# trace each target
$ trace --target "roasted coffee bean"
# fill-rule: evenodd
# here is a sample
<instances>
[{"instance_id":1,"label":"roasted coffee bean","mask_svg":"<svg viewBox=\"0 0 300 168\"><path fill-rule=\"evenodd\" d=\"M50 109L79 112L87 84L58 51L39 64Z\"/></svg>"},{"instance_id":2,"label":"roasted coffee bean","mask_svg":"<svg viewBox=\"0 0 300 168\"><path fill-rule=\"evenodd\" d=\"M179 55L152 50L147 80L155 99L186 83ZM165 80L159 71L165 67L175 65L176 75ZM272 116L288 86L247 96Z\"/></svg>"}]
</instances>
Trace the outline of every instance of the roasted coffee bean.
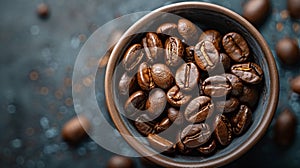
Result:
<instances>
[{"instance_id":1,"label":"roasted coffee bean","mask_svg":"<svg viewBox=\"0 0 300 168\"><path fill-rule=\"evenodd\" d=\"M297 118L294 113L290 110L289 109L285 109L284 111L280 113L276 120L274 130L274 138L276 143L283 146L288 146L292 144L292 143L295 139L297 123Z\"/></svg>"},{"instance_id":2,"label":"roasted coffee bean","mask_svg":"<svg viewBox=\"0 0 300 168\"><path fill-rule=\"evenodd\" d=\"M136 118L136 119L134 123L136 128L141 134L145 136L149 135L149 134L154 132L154 130L155 122L154 124L151 120L151 118L150 118L145 114L143 114Z\"/></svg>"},{"instance_id":3,"label":"roasted coffee bean","mask_svg":"<svg viewBox=\"0 0 300 168\"><path fill-rule=\"evenodd\" d=\"M170 69L164 64L154 64L151 68L151 72L152 78L155 84L159 87L163 89L167 89L174 85L174 78L172 73Z\"/></svg>"},{"instance_id":4,"label":"roasted coffee bean","mask_svg":"<svg viewBox=\"0 0 300 168\"><path fill-rule=\"evenodd\" d=\"M199 72L195 64L190 62L191 63L185 63L178 68L175 75L175 79L176 83L179 87L181 89L184 91L190 91L194 89L198 84L199 78L200 77Z\"/></svg>"},{"instance_id":5,"label":"roasted coffee bean","mask_svg":"<svg viewBox=\"0 0 300 168\"><path fill-rule=\"evenodd\" d=\"M294 18L299 19L300 17L300 1L298 0L287 0L287 8L291 17Z\"/></svg>"},{"instance_id":6,"label":"roasted coffee bean","mask_svg":"<svg viewBox=\"0 0 300 168\"><path fill-rule=\"evenodd\" d=\"M231 67L231 72L237 76L242 80L247 83L252 84L257 84L261 82L262 80L263 72L261 68L256 63L248 62L249 63L240 64L236 64Z\"/></svg>"},{"instance_id":7,"label":"roasted coffee bean","mask_svg":"<svg viewBox=\"0 0 300 168\"><path fill-rule=\"evenodd\" d=\"M276 47L276 53L281 62L287 65L293 65L298 63L300 59L300 50L298 44L299 43L295 40L287 37L282 39L281 39L277 42Z\"/></svg>"},{"instance_id":8,"label":"roasted coffee bean","mask_svg":"<svg viewBox=\"0 0 300 168\"><path fill-rule=\"evenodd\" d=\"M185 49L186 55L185 53L184 60L187 62L193 62L194 60L194 51L195 47L194 46L193 46L186 47L186 51Z\"/></svg>"},{"instance_id":9,"label":"roasted coffee bean","mask_svg":"<svg viewBox=\"0 0 300 168\"><path fill-rule=\"evenodd\" d=\"M173 153L175 151L175 147L174 143L156 134L149 134L147 137L149 142L152 147L160 152L171 153Z\"/></svg>"},{"instance_id":10,"label":"roasted coffee bean","mask_svg":"<svg viewBox=\"0 0 300 168\"><path fill-rule=\"evenodd\" d=\"M121 95L128 95L132 94L133 89L134 91L136 81L137 79L136 80L136 75L129 75L128 71L127 73L126 71L121 77L120 81L119 82L119 86L118 84L119 91Z\"/></svg>"},{"instance_id":11,"label":"roasted coffee bean","mask_svg":"<svg viewBox=\"0 0 300 168\"><path fill-rule=\"evenodd\" d=\"M152 32L148 32L142 42L143 42L143 46L145 51L148 62L153 63L157 60L158 57L162 56L163 49L163 45L160 39L157 34Z\"/></svg>"},{"instance_id":12,"label":"roasted coffee bean","mask_svg":"<svg viewBox=\"0 0 300 168\"><path fill-rule=\"evenodd\" d=\"M144 90L150 90L154 88L155 86L155 84L152 77L151 70L150 66L145 62L144 62L139 66L137 74L137 80L140 87Z\"/></svg>"},{"instance_id":13,"label":"roasted coffee bean","mask_svg":"<svg viewBox=\"0 0 300 168\"><path fill-rule=\"evenodd\" d=\"M203 32L200 36L198 41L200 41L198 42L206 40L212 42L217 50L220 51L221 47L220 45L222 40L222 36L221 35L218 31L214 30L207 30Z\"/></svg>"},{"instance_id":14,"label":"roasted coffee bean","mask_svg":"<svg viewBox=\"0 0 300 168\"><path fill-rule=\"evenodd\" d=\"M176 137L176 148L181 154L185 154L186 155L191 153L192 151L192 149L190 148L188 148L182 143L181 138L181 132L179 132Z\"/></svg>"},{"instance_id":15,"label":"roasted coffee bean","mask_svg":"<svg viewBox=\"0 0 300 168\"><path fill-rule=\"evenodd\" d=\"M238 98L233 97L231 97L227 100L221 101L217 101L213 104L215 104L215 109L219 111L220 112L229 113L233 112L238 108L240 103Z\"/></svg>"},{"instance_id":16,"label":"roasted coffee bean","mask_svg":"<svg viewBox=\"0 0 300 168\"><path fill-rule=\"evenodd\" d=\"M300 94L300 75L291 80L290 85L291 89L296 93Z\"/></svg>"},{"instance_id":17,"label":"roasted coffee bean","mask_svg":"<svg viewBox=\"0 0 300 168\"><path fill-rule=\"evenodd\" d=\"M179 34L183 37L188 45L192 45L195 44L198 39L199 35L196 25L194 24L190 21L182 18L178 20L178 30Z\"/></svg>"},{"instance_id":18,"label":"roasted coffee bean","mask_svg":"<svg viewBox=\"0 0 300 168\"><path fill-rule=\"evenodd\" d=\"M231 65L231 61L230 57L226 54L224 53L220 53L220 58L219 63L220 61L221 66L223 66L225 72L229 70L230 70Z\"/></svg>"},{"instance_id":19,"label":"roasted coffee bean","mask_svg":"<svg viewBox=\"0 0 300 168\"><path fill-rule=\"evenodd\" d=\"M128 157L115 155L116 156L112 156L107 163L107 168L133 168L135 167L134 163L132 159Z\"/></svg>"},{"instance_id":20,"label":"roasted coffee bean","mask_svg":"<svg viewBox=\"0 0 300 168\"><path fill-rule=\"evenodd\" d=\"M153 116L157 116L161 114L165 108L166 104L167 104L167 100L165 92L161 89L157 88L154 89L150 91L148 99L146 103L146 108L150 115Z\"/></svg>"},{"instance_id":21,"label":"roasted coffee bean","mask_svg":"<svg viewBox=\"0 0 300 168\"><path fill-rule=\"evenodd\" d=\"M210 71L214 69L218 63L220 59L219 56L219 52L211 41L203 40L205 41L201 41L195 45L194 58L196 63L199 67L200 68L205 71Z\"/></svg>"},{"instance_id":22,"label":"roasted coffee bean","mask_svg":"<svg viewBox=\"0 0 300 168\"><path fill-rule=\"evenodd\" d=\"M237 114L233 116L233 117L231 121L233 130L233 133L236 135L240 135L246 131L250 125L252 121L252 113L251 109L244 105L241 105L239 110Z\"/></svg>"},{"instance_id":23,"label":"roasted coffee bean","mask_svg":"<svg viewBox=\"0 0 300 168\"><path fill-rule=\"evenodd\" d=\"M239 98L241 104L245 104L252 108L254 108L257 103L259 99L259 94L258 89L253 86L250 86L244 85L242 94L241 95Z\"/></svg>"},{"instance_id":24,"label":"roasted coffee bean","mask_svg":"<svg viewBox=\"0 0 300 168\"><path fill-rule=\"evenodd\" d=\"M223 115L219 115L216 117L215 124L215 131L214 131L216 139L217 139L219 143L223 146L229 145L231 143L232 139L232 127L229 120Z\"/></svg>"},{"instance_id":25,"label":"roasted coffee bean","mask_svg":"<svg viewBox=\"0 0 300 168\"><path fill-rule=\"evenodd\" d=\"M211 135L211 131L208 125L204 123L202 123L198 124L188 125L182 132L180 137L183 144L188 148L195 148L200 146L204 144L210 139Z\"/></svg>"},{"instance_id":26,"label":"roasted coffee bean","mask_svg":"<svg viewBox=\"0 0 300 168\"><path fill-rule=\"evenodd\" d=\"M228 95L231 92L232 88L231 84L227 78L223 76L217 75L215 76L213 76L206 78L202 84L202 89L205 94L210 96L213 97L220 97Z\"/></svg>"},{"instance_id":27,"label":"roasted coffee bean","mask_svg":"<svg viewBox=\"0 0 300 168\"><path fill-rule=\"evenodd\" d=\"M48 5L44 3L40 3L37 7L37 12L38 16L42 19L47 19L49 16L49 12L50 14L49 10L50 12Z\"/></svg>"},{"instance_id":28,"label":"roasted coffee bean","mask_svg":"<svg viewBox=\"0 0 300 168\"><path fill-rule=\"evenodd\" d=\"M258 26L262 24L266 18L269 12L271 5L271 4L270 0L248 0L243 7L243 11L242 16L245 18L250 22L256 26Z\"/></svg>"},{"instance_id":29,"label":"roasted coffee bean","mask_svg":"<svg viewBox=\"0 0 300 168\"><path fill-rule=\"evenodd\" d=\"M125 103L124 108L126 117L131 118L139 114L141 114L141 111L144 109L147 98L146 94L142 91L136 91L129 97Z\"/></svg>"},{"instance_id":30,"label":"roasted coffee bean","mask_svg":"<svg viewBox=\"0 0 300 168\"><path fill-rule=\"evenodd\" d=\"M177 66L182 63L184 62L183 59L184 52L184 48L183 44L179 38L175 37L170 37L166 40L165 45L165 61L168 66Z\"/></svg>"},{"instance_id":31,"label":"roasted coffee bean","mask_svg":"<svg viewBox=\"0 0 300 168\"><path fill-rule=\"evenodd\" d=\"M87 135L86 131L89 131L91 127L89 120L84 116L82 115L75 117L70 120L66 123L64 125L61 132L61 135L64 140L72 145L75 145L79 143L84 139Z\"/></svg>"},{"instance_id":32,"label":"roasted coffee bean","mask_svg":"<svg viewBox=\"0 0 300 168\"><path fill-rule=\"evenodd\" d=\"M168 117L170 120L172 122L177 125L181 125L184 121L183 114L178 110L172 107L169 107L167 113L168 111Z\"/></svg>"},{"instance_id":33,"label":"roasted coffee bean","mask_svg":"<svg viewBox=\"0 0 300 168\"><path fill-rule=\"evenodd\" d=\"M123 66L125 70L130 71L134 71L139 65L144 56L144 52L142 48L141 44L135 44L128 48L127 50L122 61Z\"/></svg>"},{"instance_id":34,"label":"roasted coffee bean","mask_svg":"<svg viewBox=\"0 0 300 168\"><path fill-rule=\"evenodd\" d=\"M172 106L179 107L183 105L188 103L192 97L190 94L187 94L181 91L179 87L176 85L174 86L170 89L169 90L167 93L167 100Z\"/></svg>"},{"instance_id":35,"label":"roasted coffee bean","mask_svg":"<svg viewBox=\"0 0 300 168\"><path fill-rule=\"evenodd\" d=\"M226 73L222 75L224 76L228 79L231 84L232 88L231 95L236 96L238 96L242 93L243 89L244 86L242 82L238 77L234 75L229 73Z\"/></svg>"},{"instance_id":36,"label":"roasted coffee bean","mask_svg":"<svg viewBox=\"0 0 300 168\"><path fill-rule=\"evenodd\" d=\"M155 125L154 129L156 133L160 133L164 131L169 128L172 124L171 120L169 118L165 118L163 119L158 123Z\"/></svg>"},{"instance_id":37,"label":"roasted coffee bean","mask_svg":"<svg viewBox=\"0 0 300 168\"><path fill-rule=\"evenodd\" d=\"M210 97L204 96L199 96L192 100L187 106L184 113L186 120L190 122L195 123L201 122L203 121L213 113L214 109L214 105L212 102Z\"/></svg>"},{"instance_id":38,"label":"roasted coffee bean","mask_svg":"<svg viewBox=\"0 0 300 168\"><path fill-rule=\"evenodd\" d=\"M212 141L209 141L205 144L197 148L197 152L198 151L201 153L205 155L210 155L214 153L216 151L217 145L215 140L210 140Z\"/></svg>"},{"instance_id":39,"label":"roasted coffee bean","mask_svg":"<svg viewBox=\"0 0 300 168\"><path fill-rule=\"evenodd\" d=\"M178 34L178 28L176 23L165 23L161 25L157 28L156 33L165 35L170 36L177 36Z\"/></svg>"},{"instance_id":40,"label":"roasted coffee bean","mask_svg":"<svg viewBox=\"0 0 300 168\"><path fill-rule=\"evenodd\" d=\"M229 33L224 36L222 41L223 47L228 55L235 61L238 62L242 62L246 61L249 57L250 53L249 48L247 43L241 35L237 33L233 32L232 32L230 33Z\"/></svg>"}]
</instances>

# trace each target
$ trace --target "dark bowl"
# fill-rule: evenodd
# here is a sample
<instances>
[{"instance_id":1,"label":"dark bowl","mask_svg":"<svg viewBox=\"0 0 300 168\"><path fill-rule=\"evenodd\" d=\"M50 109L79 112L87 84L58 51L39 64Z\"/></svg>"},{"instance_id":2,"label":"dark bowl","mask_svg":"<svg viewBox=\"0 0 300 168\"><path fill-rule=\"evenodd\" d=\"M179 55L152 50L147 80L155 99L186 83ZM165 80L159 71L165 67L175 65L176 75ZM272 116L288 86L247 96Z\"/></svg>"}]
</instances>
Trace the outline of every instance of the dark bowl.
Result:
<instances>
[{"instance_id":1,"label":"dark bowl","mask_svg":"<svg viewBox=\"0 0 300 168\"><path fill-rule=\"evenodd\" d=\"M278 73L274 59L266 42L259 32L247 21L241 16L230 10L220 6L208 3L196 2L183 2L162 7L146 15L129 28L124 34L120 40L116 45L112 53L108 63L105 80L105 87L106 99L110 115L115 125L126 141L139 153L143 156L159 165L167 167L214 167L224 165L238 158L244 154L258 142L265 133L273 117L278 101L279 90ZM174 14L188 19L197 24L197 21L201 20L200 28L206 29L206 27L218 30L222 33L233 31L237 32L243 36L247 42L254 58L254 61L260 65L264 72L264 78L260 98L256 109L253 113L253 122L250 128L241 136L233 140L231 144L211 156L206 157L200 156L187 156L181 155L169 156L162 154L155 154L154 150L138 137L141 136L126 117L120 114L125 112L118 100L116 85L116 80L114 76L117 67L120 63L121 59L129 45L141 40L141 35L136 32L156 31L155 29L161 22L161 18L166 17L164 12Z\"/></svg>"}]
</instances>

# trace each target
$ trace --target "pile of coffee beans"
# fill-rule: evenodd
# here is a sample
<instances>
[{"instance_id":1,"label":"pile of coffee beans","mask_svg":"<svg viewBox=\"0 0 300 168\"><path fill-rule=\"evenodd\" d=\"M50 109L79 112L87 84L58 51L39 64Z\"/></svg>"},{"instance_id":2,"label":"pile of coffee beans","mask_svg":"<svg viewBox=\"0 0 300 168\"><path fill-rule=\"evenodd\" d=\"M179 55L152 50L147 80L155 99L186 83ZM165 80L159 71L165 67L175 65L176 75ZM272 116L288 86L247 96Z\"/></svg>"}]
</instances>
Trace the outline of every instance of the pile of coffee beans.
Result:
<instances>
[{"instance_id":1,"label":"pile of coffee beans","mask_svg":"<svg viewBox=\"0 0 300 168\"><path fill-rule=\"evenodd\" d=\"M139 132L148 139L149 144L155 149L168 154L176 152L183 154L210 155L230 144L234 138L243 135L252 124L252 113L255 109L259 98L260 89L263 84L263 72L261 68L254 60L252 52L243 36L236 32L228 32L223 35L217 30L208 29L201 33L193 23L186 19L179 19L177 23L165 23L159 26L156 32L148 32L138 36L130 46L125 49L123 58L120 62L121 69L116 70L118 90L118 98L124 109L125 115Z\"/></svg>"}]
</instances>

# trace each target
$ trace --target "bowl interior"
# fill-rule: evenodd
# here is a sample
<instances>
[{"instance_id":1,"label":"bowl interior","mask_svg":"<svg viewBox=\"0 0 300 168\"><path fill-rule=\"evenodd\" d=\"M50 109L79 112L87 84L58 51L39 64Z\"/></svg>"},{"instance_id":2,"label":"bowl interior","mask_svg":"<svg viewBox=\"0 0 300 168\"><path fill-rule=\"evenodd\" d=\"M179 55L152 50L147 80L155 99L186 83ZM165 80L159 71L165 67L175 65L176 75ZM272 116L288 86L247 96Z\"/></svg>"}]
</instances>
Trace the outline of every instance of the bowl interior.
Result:
<instances>
[{"instance_id":1,"label":"bowl interior","mask_svg":"<svg viewBox=\"0 0 300 168\"><path fill-rule=\"evenodd\" d=\"M277 82L270 78L277 74L276 66L270 65L270 61L274 61L270 52L266 44L262 44L262 41L257 40L258 38L262 38L256 30L247 22L239 16L232 12L224 8L213 6L215 5L204 5L201 3L195 3L198 5L192 4L179 5L172 7L166 7L160 10L158 10L144 17L126 32L121 40L116 46L111 56L109 63L108 71L112 70L112 74L106 76L106 80L113 80L106 94L113 93L108 100L113 102L113 107L110 108L110 113L113 117L113 121L116 116L121 123L115 123L118 128L125 129L134 137L140 137L140 134L129 121L127 118L122 115L118 114L118 110L122 113L124 112L123 105L120 101L120 97L116 88L119 78L121 74L116 70L126 50L129 46L142 40L143 32L155 32L157 27L162 23L167 21L177 23L178 18L186 18L194 23L203 30L212 29L218 30L223 35L229 32L233 31L242 35L247 42L251 51L251 54L255 62L260 65L264 72L264 78L261 89L259 101L255 111L253 111L253 122L250 128L240 137L234 138L231 144L213 155L208 157L179 155L172 156L160 155L150 157L151 160L164 160L163 165L171 165L174 163L173 165L211 165L214 161L214 164L219 165L224 164L240 156L241 154L246 152L264 133L272 118L277 103L276 98L276 87L272 86L272 82ZM148 146L148 142L137 139L137 142L129 142L138 152L142 152L139 150L154 150ZM167 12L177 15L170 20L164 19L167 15L159 12ZM135 143L139 143L146 144L144 149L137 149ZM139 31L141 33L134 34Z\"/></svg>"}]
</instances>

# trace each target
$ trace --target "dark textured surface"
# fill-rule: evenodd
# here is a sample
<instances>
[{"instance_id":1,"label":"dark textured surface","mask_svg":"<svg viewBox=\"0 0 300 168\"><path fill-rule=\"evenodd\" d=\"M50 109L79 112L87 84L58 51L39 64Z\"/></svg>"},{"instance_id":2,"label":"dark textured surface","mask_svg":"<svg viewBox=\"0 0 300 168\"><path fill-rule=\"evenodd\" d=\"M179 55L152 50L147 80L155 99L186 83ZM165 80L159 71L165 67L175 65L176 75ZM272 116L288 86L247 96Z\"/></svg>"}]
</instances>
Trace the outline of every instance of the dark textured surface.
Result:
<instances>
[{"instance_id":1,"label":"dark textured surface","mask_svg":"<svg viewBox=\"0 0 300 168\"><path fill-rule=\"evenodd\" d=\"M159 0L145 1L138 0L116 1L91 0L81 1L45 1L50 6L50 17L46 20L41 20L36 14L36 7L41 1L36 0L28 1L14 0L14 1L0 1L0 49L1 53L0 62L1 87L0 92L0 167L52 167L105 167L107 161L113 154L98 146L95 142L88 140L76 147L70 147L61 139L60 130L65 122L76 115L72 104L71 81L73 68L77 54L87 38L101 25L119 16L130 13L152 9L178 1L163 1ZM286 0L272 0L272 12L265 23L259 29L269 45L277 62L280 78L280 98L278 108L275 117L286 107L292 107L299 121L300 117L300 97L291 91L289 84L290 79L300 73L299 66L287 67L281 64L275 54L274 48L277 41L282 37L289 36L296 39L300 42L300 22L285 16ZM277 146L272 139L273 120L268 132L260 142L244 156L227 166L228 167L268 167L300 167L300 129L298 121L296 140L290 147L282 148ZM205 0L205 2L212 2L229 8L241 14L241 7L244 1L234 0ZM133 158L137 167L153 167L152 165L144 164L137 158ZM34 80L36 72L39 78Z\"/></svg>"}]
</instances>

